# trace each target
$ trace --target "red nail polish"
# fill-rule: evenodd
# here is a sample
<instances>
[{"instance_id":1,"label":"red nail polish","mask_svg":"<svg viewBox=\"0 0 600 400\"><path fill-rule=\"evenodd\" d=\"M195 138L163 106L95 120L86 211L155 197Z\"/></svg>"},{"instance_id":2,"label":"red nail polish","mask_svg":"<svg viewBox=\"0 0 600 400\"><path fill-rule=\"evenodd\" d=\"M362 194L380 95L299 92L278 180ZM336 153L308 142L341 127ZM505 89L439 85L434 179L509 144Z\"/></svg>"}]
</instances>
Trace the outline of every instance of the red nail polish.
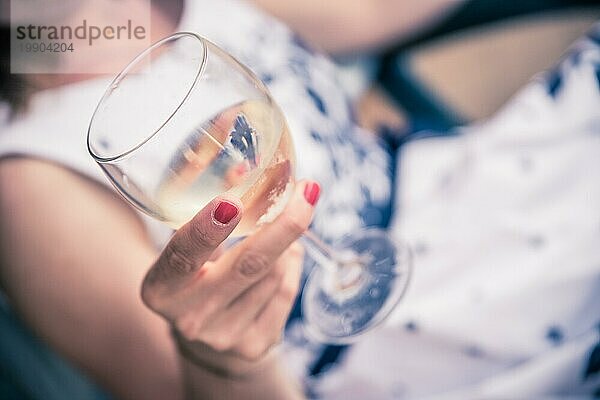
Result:
<instances>
[{"instance_id":1,"label":"red nail polish","mask_svg":"<svg viewBox=\"0 0 600 400\"><path fill-rule=\"evenodd\" d=\"M218 205L213 212L213 216L214 220L221 224L228 224L232 219L236 217L239 211L237 206L233 204L226 201L221 201Z\"/></svg>"},{"instance_id":2,"label":"red nail polish","mask_svg":"<svg viewBox=\"0 0 600 400\"><path fill-rule=\"evenodd\" d=\"M315 182L311 182L306 185L305 188L304 192L304 196L307 202L313 206L315 205L319 198L320 194L320 189L321 191L319 184Z\"/></svg>"}]
</instances>

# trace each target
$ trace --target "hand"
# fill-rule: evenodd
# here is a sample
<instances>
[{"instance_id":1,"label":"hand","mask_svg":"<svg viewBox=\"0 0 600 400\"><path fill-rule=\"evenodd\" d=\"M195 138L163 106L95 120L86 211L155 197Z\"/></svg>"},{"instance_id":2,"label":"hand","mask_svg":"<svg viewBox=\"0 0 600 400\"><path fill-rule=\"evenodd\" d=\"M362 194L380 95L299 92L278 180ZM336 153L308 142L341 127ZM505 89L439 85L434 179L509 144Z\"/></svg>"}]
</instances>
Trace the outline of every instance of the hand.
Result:
<instances>
[{"instance_id":1,"label":"hand","mask_svg":"<svg viewBox=\"0 0 600 400\"><path fill-rule=\"evenodd\" d=\"M315 183L299 182L283 212L273 222L260 227L257 231L232 248L215 257L216 250L240 221L243 212L240 200L230 197L220 197L213 200L190 221L176 232L146 276L142 289L142 298L147 306L172 323L182 352L190 358L220 372L236 374L263 357L273 345L279 341L286 320L297 293L302 264L302 249L295 241L308 228L319 193L319 186Z\"/></svg>"}]
</instances>

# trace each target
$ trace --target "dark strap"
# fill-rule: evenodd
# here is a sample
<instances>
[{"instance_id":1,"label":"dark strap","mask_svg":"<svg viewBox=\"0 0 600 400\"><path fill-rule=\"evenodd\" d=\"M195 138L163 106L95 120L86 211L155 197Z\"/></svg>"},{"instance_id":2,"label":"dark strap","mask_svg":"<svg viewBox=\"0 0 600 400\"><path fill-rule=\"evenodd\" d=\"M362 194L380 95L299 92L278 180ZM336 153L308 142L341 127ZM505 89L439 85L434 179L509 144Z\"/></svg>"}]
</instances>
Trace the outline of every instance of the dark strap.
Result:
<instances>
[{"instance_id":1,"label":"dark strap","mask_svg":"<svg viewBox=\"0 0 600 400\"><path fill-rule=\"evenodd\" d=\"M522 0L516 1L494 0L469 0L455 10L442 21L424 32L420 32L388 49L381 58L378 80L388 93L406 112L410 119L412 132L425 129L439 130L448 130L466 122L466 118L451 106L441 99L422 82L416 78L411 70L407 56L410 50L417 46L456 32L515 17L565 9L587 8L600 6L600 0Z\"/></svg>"}]
</instances>

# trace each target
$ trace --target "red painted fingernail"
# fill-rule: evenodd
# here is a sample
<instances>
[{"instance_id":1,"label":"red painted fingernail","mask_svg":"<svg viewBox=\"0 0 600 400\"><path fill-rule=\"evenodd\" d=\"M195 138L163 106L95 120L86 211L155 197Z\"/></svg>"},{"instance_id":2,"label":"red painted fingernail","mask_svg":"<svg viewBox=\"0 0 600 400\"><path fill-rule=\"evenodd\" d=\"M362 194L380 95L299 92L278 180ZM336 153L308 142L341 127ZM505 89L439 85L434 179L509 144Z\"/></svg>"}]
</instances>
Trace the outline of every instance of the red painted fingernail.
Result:
<instances>
[{"instance_id":1,"label":"red painted fingernail","mask_svg":"<svg viewBox=\"0 0 600 400\"><path fill-rule=\"evenodd\" d=\"M307 202L313 206L315 205L319 198L321 189L318 183L314 182L313 182L306 184L304 192L304 196Z\"/></svg>"},{"instance_id":2,"label":"red painted fingernail","mask_svg":"<svg viewBox=\"0 0 600 400\"><path fill-rule=\"evenodd\" d=\"M232 219L236 217L239 211L237 206L229 202L225 201L221 201L218 205L213 212L213 216L214 220L221 224L228 224Z\"/></svg>"}]
</instances>

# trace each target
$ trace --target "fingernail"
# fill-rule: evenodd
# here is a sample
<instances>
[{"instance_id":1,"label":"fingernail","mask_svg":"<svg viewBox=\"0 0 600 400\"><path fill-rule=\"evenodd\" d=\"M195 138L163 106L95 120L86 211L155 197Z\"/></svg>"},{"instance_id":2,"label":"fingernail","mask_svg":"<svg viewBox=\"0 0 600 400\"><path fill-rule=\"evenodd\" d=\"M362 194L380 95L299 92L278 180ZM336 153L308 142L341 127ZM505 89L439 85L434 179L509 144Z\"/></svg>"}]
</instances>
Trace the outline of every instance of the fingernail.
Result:
<instances>
[{"instance_id":1,"label":"fingernail","mask_svg":"<svg viewBox=\"0 0 600 400\"><path fill-rule=\"evenodd\" d=\"M236 217L239 211L237 206L233 204L226 201L221 201L218 206L213 210L213 215L214 220L221 224L228 224L232 219Z\"/></svg>"},{"instance_id":2,"label":"fingernail","mask_svg":"<svg viewBox=\"0 0 600 400\"><path fill-rule=\"evenodd\" d=\"M304 192L304 196L307 202L313 206L315 205L319 198L320 194L320 189L321 191L319 184L315 182L309 182L305 187Z\"/></svg>"}]
</instances>

